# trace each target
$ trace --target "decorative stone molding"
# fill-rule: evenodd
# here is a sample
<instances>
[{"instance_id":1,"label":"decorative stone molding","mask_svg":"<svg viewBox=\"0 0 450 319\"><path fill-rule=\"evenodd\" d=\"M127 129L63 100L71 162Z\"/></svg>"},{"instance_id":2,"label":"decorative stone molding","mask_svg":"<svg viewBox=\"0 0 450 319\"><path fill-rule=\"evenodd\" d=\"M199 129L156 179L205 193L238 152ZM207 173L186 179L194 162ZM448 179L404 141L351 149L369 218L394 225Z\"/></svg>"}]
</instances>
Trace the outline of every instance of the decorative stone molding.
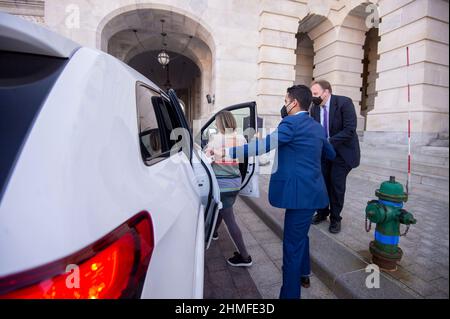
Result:
<instances>
[{"instance_id":1,"label":"decorative stone molding","mask_svg":"<svg viewBox=\"0 0 450 319\"><path fill-rule=\"evenodd\" d=\"M19 15L23 17L44 17L45 1L41 0L0 0L0 11L1 11L16 15ZM39 18L36 22L42 21Z\"/></svg>"},{"instance_id":2,"label":"decorative stone molding","mask_svg":"<svg viewBox=\"0 0 450 319\"><path fill-rule=\"evenodd\" d=\"M28 21L33 22L40 25L45 25L45 21L44 17L38 16L34 16L20 15L18 16Z\"/></svg>"}]
</instances>

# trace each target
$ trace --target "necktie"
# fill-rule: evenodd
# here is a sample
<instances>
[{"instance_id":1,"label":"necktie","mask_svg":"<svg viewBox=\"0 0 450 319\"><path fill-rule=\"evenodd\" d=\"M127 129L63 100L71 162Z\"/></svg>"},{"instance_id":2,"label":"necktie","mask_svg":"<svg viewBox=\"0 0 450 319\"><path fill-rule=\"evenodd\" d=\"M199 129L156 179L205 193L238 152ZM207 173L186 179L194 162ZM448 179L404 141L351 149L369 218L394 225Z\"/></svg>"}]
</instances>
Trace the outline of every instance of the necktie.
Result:
<instances>
[{"instance_id":1,"label":"necktie","mask_svg":"<svg viewBox=\"0 0 450 319\"><path fill-rule=\"evenodd\" d=\"M323 110L323 125L327 139L329 137L328 134L328 112L326 107L324 105Z\"/></svg>"}]
</instances>

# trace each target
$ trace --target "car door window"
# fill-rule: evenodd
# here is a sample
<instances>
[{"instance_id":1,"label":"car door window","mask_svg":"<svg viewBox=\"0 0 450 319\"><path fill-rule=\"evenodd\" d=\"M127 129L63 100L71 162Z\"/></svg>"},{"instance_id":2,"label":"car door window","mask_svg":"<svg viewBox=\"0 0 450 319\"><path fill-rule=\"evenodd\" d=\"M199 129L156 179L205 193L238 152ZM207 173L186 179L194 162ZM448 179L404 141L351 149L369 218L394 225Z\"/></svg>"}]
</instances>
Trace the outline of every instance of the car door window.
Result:
<instances>
[{"instance_id":1,"label":"car door window","mask_svg":"<svg viewBox=\"0 0 450 319\"><path fill-rule=\"evenodd\" d=\"M164 98L160 96L152 96L152 102L157 116L160 120L161 124L160 124L163 137L166 143L167 150L171 150L180 139L180 137L176 136L172 139L171 133L176 129L182 127L181 122L175 110L173 105L169 101Z\"/></svg>"},{"instance_id":2,"label":"car door window","mask_svg":"<svg viewBox=\"0 0 450 319\"><path fill-rule=\"evenodd\" d=\"M248 102L227 107L223 109L231 112L235 118L237 127L236 129L238 133L243 135L248 143L254 138L257 133L256 118L257 111L256 110L256 102ZM216 115L207 121L196 138L197 141L204 149L209 142L212 136L217 133L217 128L215 122ZM250 162L247 156L244 160L239 163L239 169L241 173L242 183L241 191L245 189L253 176L255 171L255 163L253 157Z\"/></svg>"},{"instance_id":3,"label":"car door window","mask_svg":"<svg viewBox=\"0 0 450 319\"><path fill-rule=\"evenodd\" d=\"M214 135L218 133L218 131L215 120L214 121L210 123L203 132L201 141L202 143L202 148L206 147L206 146L211 139L212 139Z\"/></svg>"},{"instance_id":4,"label":"car door window","mask_svg":"<svg viewBox=\"0 0 450 319\"><path fill-rule=\"evenodd\" d=\"M193 146L193 140L191 128L190 128L184 113L181 104L181 100L177 97L175 92L173 89L169 89L167 93L168 98L172 107L172 109L176 115L176 118L178 118L180 125L179 127L183 129L180 133L180 137L183 143L179 143L180 147L180 151L181 149L192 164Z\"/></svg>"},{"instance_id":5,"label":"car door window","mask_svg":"<svg viewBox=\"0 0 450 319\"><path fill-rule=\"evenodd\" d=\"M156 96L156 94L144 86L138 85L136 94L137 104L138 127L139 131L139 140L142 158L147 165L150 165L152 161L158 158L164 153L168 151L168 147L162 135L155 110L155 107L152 102L152 98Z\"/></svg>"},{"instance_id":6,"label":"car door window","mask_svg":"<svg viewBox=\"0 0 450 319\"><path fill-rule=\"evenodd\" d=\"M254 121L251 116L251 111L249 107L245 107L247 108L242 108L229 111L233 114L233 115L236 121L237 127L237 131L239 134L243 134L247 141L248 142L252 139L255 133L255 131L250 123Z\"/></svg>"},{"instance_id":7,"label":"car door window","mask_svg":"<svg viewBox=\"0 0 450 319\"><path fill-rule=\"evenodd\" d=\"M236 133L241 134L246 138L247 142L253 138L255 131L252 127L255 126L251 123L255 121L251 118L251 110L249 107L240 108L229 110L233 115L236 121ZM204 148L208 143L212 139L210 138L219 132L216 125L215 116L214 119L202 132L202 147Z\"/></svg>"}]
</instances>

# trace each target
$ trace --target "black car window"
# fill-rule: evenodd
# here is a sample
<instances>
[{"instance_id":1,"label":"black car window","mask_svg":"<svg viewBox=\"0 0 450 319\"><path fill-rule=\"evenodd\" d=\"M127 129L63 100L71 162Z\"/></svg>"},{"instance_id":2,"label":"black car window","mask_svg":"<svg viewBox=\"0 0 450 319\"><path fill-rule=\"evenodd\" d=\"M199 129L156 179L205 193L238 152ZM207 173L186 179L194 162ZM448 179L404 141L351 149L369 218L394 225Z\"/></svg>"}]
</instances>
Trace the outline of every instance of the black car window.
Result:
<instances>
[{"instance_id":1,"label":"black car window","mask_svg":"<svg viewBox=\"0 0 450 319\"><path fill-rule=\"evenodd\" d=\"M168 146L165 140L159 124L158 125L157 113L158 111L153 102L153 98L157 95L153 91L142 85L137 85L136 98L139 135L139 139L142 158L147 165L150 165L157 161L154 161L169 150Z\"/></svg>"},{"instance_id":2,"label":"black car window","mask_svg":"<svg viewBox=\"0 0 450 319\"><path fill-rule=\"evenodd\" d=\"M152 102L156 109L161 122L162 130L164 133L164 138L167 142L168 149L171 149L180 139L180 137L175 136L173 140L171 137L171 133L176 129L182 127L180 122L174 109L170 102L164 99L160 96L156 96L152 98Z\"/></svg>"},{"instance_id":3,"label":"black car window","mask_svg":"<svg viewBox=\"0 0 450 319\"><path fill-rule=\"evenodd\" d=\"M1 151L0 162L0 201L5 190L8 180L11 175L22 148L37 116L48 95L67 62L68 59L59 58L30 54L2 51L0 49L0 147Z\"/></svg>"}]
</instances>

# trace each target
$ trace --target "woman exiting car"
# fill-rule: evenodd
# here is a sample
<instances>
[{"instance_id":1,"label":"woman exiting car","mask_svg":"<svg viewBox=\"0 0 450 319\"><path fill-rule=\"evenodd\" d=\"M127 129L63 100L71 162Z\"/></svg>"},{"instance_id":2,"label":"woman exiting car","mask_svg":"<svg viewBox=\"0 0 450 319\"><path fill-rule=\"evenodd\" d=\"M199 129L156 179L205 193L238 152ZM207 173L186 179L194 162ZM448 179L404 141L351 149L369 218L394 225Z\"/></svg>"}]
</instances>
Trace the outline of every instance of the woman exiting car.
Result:
<instances>
[{"instance_id":1,"label":"woman exiting car","mask_svg":"<svg viewBox=\"0 0 450 319\"><path fill-rule=\"evenodd\" d=\"M242 180L238 160L226 157L224 158L215 158L212 163L212 167L216 176L220 188L221 200L223 206L220 211L213 236L213 239L218 239L218 235L217 231L223 219L224 220L230 235L236 246L239 251L234 253L234 256L228 259L228 263L233 266L248 267L252 265L252 259L246 248L241 231L236 222L233 209L234 204L241 187ZM231 112L224 110L217 114L215 121L218 133L211 136L208 144L206 147L205 152L210 155L220 153L225 148L244 145L247 142L244 136L237 133L236 128L237 126L235 118Z\"/></svg>"}]
</instances>

